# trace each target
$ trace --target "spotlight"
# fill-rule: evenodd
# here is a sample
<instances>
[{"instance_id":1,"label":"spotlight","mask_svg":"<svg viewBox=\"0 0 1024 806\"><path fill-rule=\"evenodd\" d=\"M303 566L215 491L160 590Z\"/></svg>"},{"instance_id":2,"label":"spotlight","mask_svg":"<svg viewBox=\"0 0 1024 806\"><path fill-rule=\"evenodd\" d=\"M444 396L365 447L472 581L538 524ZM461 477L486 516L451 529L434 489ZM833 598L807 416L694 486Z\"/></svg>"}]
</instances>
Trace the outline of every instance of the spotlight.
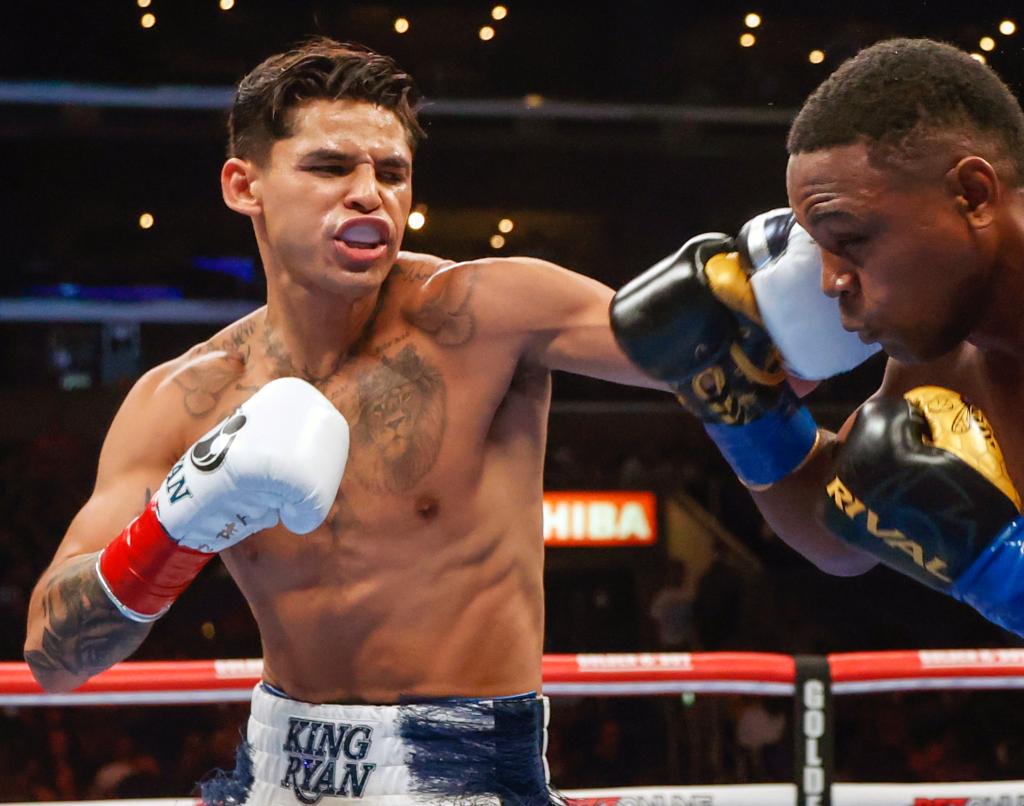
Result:
<instances>
[{"instance_id":1,"label":"spotlight","mask_svg":"<svg viewBox=\"0 0 1024 806\"><path fill-rule=\"evenodd\" d=\"M1016 23L1013 20L1007 19L1000 22L999 27L1000 33L1004 35L1011 35L1015 33L1017 29Z\"/></svg>"},{"instance_id":2,"label":"spotlight","mask_svg":"<svg viewBox=\"0 0 1024 806\"><path fill-rule=\"evenodd\" d=\"M819 49L815 49L810 52L808 58L811 64L820 64L824 61L825 57L825 52Z\"/></svg>"},{"instance_id":3,"label":"spotlight","mask_svg":"<svg viewBox=\"0 0 1024 806\"><path fill-rule=\"evenodd\" d=\"M495 32L494 28L490 26L483 26L478 33L480 39L484 41L488 41L494 38Z\"/></svg>"},{"instance_id":4,"label":"spotlight","mask_svg":"<svg viewBox=\"0 0 1024 806\"><path fill-rule=\"evenodd\" d=\"M994 38L987 36L980 38L979 47L984 51L989 52L995 49L996 44Z\"/></svg>"},{"instance_id":5,"label":"spotlight","mask_svg":"<svg viewBox=\"0 0 1024 806\"><path fill-rule=\"evenodd\" d=\"M421 229L425 226L426 218L425 213L419 210L414 210L409 214L407 222L410 229L416 231Z\"/></svg>"},{"instance_id":6,"label":"spotlight","mask_svg":"<svg viewBox=\"0 0 1024 806\"><path fill-rule=\"evenodd\" d=\"M489 242L491 247L496 250L500 249L504 246L506 242L504 237L500 234L492 235Z\"/></svg>"},{"instance_id":7,"label":"spotlight","mask_svg":"<svg viewBox=\"0 0 1024 806\"><path fill-rule=\"evenodd\" d=\"M741 35L739 39L739 43L741 47L748 48L753 46L756 42L756 38L754 34L748 32Z\"/></svg>"},{"instance_id":8,"label":"spotlight","mask_svg":"<svg viewBox=\"0 0 1024 806\"><path fill-rule=\"evenodd\" d=\"M508 11L506 7L502 5L495 5L491 11L491 16L496 22L504 19L507 17Z\"/></svg>"},{"instance_id":9,"label":"spotlight","mask_svg":"<svg viewBox=\"0 0 1024 806\"><path fill-rule=\"evenodd\" d=\"M146 29L154 27L156 23L156 18L154 14L150 13L146 13L141 17L140 22L141 26Z\"/></svg>"},{"instance_id":10,"label":"spotlight","mask_svg":"<svg viewBox=\"0 0 1024 806\"><path fill-rule=\"evenodd\" d=\"M141 229L147 230L153 227L155 222L154 216L148 212L144 212L139 216L138 225Z\"/></svg>"},{"instance_id":11,"label":"spotlight","mask_svg":"<svg viewBox=\"0 0 1024 806\"><path fill-rule=\"evenodd\" d=\"M501 233L507 234L511 232L514 228L514 223L511 219L503 218L498 222L498 228Z\"/></svg>"},{"instance_id":12,"label":"spotlight","mask_svg":"<svg viewBox=\"0 0 1024 806\"><path fill-rule=\"evenodd\" d=\"M403 34L409 30L410 25L409 20L403 17L398 17L394 22L394 29L398 34Z\"/></svg>"},{"instance_id":13,"label":"spotlight","mask_svg":"<svg viewBox=\"0 0 1024 806\"><path fill-rule=\"evenodd\" d=\"M762 19L760 15L756 13L749 13L745 15L744 24L749 28L756 28L760 26Z\"/></svg>"}]
</instances>

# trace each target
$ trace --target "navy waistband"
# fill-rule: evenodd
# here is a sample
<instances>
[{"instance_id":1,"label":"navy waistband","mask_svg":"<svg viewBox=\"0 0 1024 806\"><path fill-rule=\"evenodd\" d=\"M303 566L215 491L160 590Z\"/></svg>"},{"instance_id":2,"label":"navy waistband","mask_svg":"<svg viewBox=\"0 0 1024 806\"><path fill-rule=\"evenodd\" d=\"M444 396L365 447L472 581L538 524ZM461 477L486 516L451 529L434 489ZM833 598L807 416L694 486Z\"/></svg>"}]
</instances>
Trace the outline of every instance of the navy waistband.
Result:
<instances>
[{"instance_id":1,"label":"navy waistband","mask_svg":"<svg viewBox=\"0 0 1024 806\"><path fill-rule=\"evenodd\" d=\"M402 696L399 700L398 705L420 704L441 705L448 703L512 702L533 700L539 698L536 690L517 694L483 697L452 697L418 698ZM297 699L280 689L265 681L260 681L260 687L266 692L280 698L293 700ZM347 704L349 703L331 702L327 704Z\"/></svg>"}]
</instances>

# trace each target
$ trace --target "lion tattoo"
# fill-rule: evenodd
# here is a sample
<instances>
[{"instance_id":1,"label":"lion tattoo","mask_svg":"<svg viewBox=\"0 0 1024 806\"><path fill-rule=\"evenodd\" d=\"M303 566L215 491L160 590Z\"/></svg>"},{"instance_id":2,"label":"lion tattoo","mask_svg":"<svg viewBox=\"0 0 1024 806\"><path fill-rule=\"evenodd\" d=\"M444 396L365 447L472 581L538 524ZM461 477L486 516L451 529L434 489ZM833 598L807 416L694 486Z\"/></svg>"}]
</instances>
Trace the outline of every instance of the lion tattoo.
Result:
<instances>
[{"instance_id":1,"label":"lion tattoo","mask_svg":"<svg viewBox=\"0 0 1024 806\"><path fill-rule=\"evenodd\" d=\"M352 430L354 475L362 484L375 491L397 494L408 491L431 469L438 455L446 425L446 398L444 382L440 372L424 363L412 346L406 346L393 358L382 357L380 366L358 380L358 415Z\"/></svg>"}]
</instances>

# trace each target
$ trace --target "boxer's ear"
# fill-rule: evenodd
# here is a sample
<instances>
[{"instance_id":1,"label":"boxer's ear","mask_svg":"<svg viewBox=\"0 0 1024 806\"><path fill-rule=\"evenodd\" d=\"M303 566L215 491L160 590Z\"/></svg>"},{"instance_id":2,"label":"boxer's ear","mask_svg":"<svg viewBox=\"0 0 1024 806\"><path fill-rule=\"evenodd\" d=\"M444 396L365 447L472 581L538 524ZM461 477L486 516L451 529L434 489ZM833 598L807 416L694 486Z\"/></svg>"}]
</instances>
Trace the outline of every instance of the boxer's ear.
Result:
<instances>
[{"instance_id":1,"label":"boxer's ear","mask_svg":"<svg viewBox=\"0 0 1024 806\"><path fill-rule=\"evenodd\" d=\"M956 198L958 208L972 229L983 229L991 225L995 218L995 210L1000 199L1001 191L1000 181L994 167L986 160L979 156L969 156L961 159L946 175L946 186Z\"/></svg>"},{"instance_id":2,"label":"boxer's ear","mask_svg":"<svg viewBox=\"0 0 1024 806\"><path fill-rule=\"evenodd\" d=\"M229 208L243 215L253 217L262 213L262 204L260 196L260 171L254 162L236 157L232 157L225 162L221 171L221 185L224 202Z\"/></svg>"}]
</instances>

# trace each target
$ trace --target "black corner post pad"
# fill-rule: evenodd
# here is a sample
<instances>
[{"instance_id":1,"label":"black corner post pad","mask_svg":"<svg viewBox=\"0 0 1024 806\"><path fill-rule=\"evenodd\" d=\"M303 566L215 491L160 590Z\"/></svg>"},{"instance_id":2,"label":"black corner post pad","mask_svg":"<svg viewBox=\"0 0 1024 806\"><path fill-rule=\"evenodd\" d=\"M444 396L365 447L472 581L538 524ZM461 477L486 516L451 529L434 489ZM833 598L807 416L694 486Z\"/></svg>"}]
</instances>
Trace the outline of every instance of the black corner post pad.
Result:
<instances>
[{"instance_id":1,"label":"black corner post pad","mask_svg":"<svg viewBox=\"0 0 1024 806\"><path fill-rule=\"evenodd\" d=\"M798 806L831 806L831 788L834 776L834 715L832 705L831 674L827 658L820 656L807 656L797 655L795 660L794 723L794 774Z\"/></svg>"}]
</instances>

